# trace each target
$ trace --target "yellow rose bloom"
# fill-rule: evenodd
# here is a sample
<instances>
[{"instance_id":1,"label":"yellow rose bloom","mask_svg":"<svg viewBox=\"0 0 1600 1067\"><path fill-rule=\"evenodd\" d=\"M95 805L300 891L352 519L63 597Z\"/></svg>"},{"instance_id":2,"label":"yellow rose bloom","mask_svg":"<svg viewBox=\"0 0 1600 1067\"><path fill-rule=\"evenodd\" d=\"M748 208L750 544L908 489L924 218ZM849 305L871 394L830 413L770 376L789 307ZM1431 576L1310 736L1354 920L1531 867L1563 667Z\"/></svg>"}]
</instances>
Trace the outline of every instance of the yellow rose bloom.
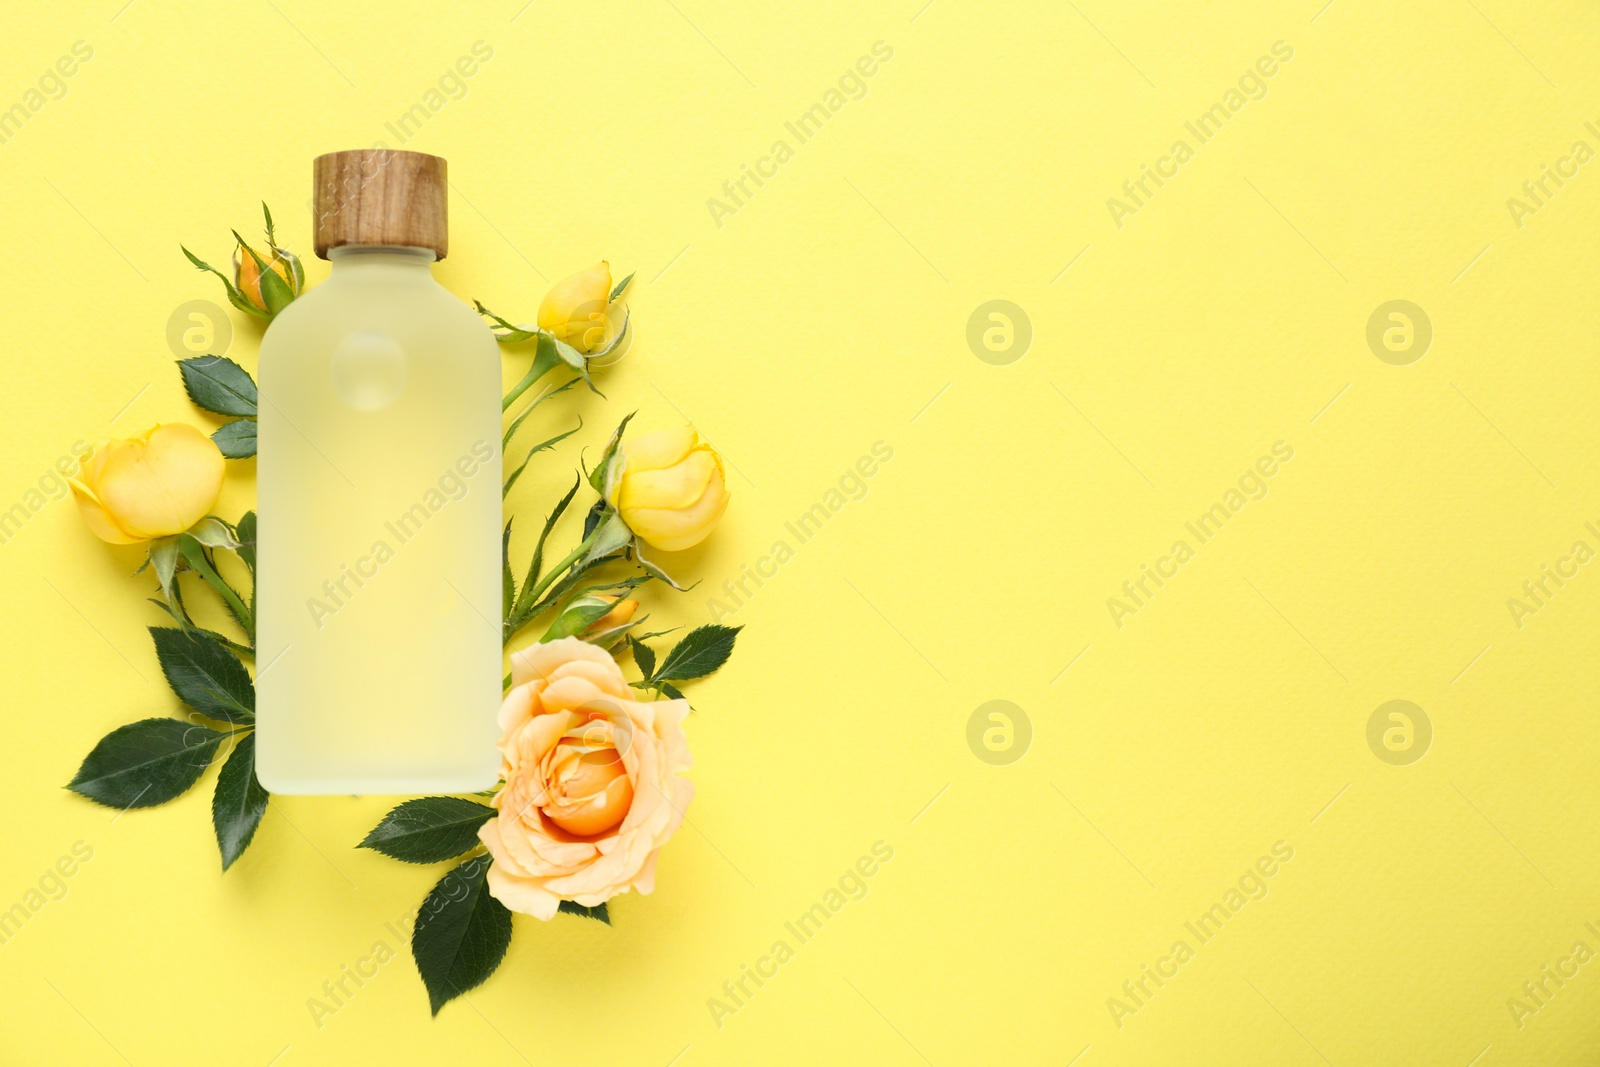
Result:
<instances>
[{"instance_id":1,"label":"yellow rose bloom","mask_svg":"<svg viewBox=\"0 0 1600 1067\"><path fill-rule=\"evenodd\" d=\"M211 511L222 489L225 461L216 444L190 424L159 424L139 437L99 441L84 461L78 476L68 480L85 523L96 536L112 544L132 544L183 532Z\"/></svg>"},{"instance_id":2,"label":"yellow rose bloom","mask_svg":"<svg viewBox=\"0 0 1600 1067\"><path fill-rule=\"evenodd\" d=\"M612 501L627 526L646 543L664 551L679 551L696 545L707 537L726 507L729 499L722 458L708 445L701 441L692 426L644 434L624 441L620 447L625 464Z\"/></svg>"},{"instance_id":3,"label":"yellow rose bloom","mask_svg":"<svg viewBox=\"0 0 1600 1067\"><path fill-rule=\"evenodd\" d=\"M537 325L579 351L587 353L600 346L604 340L609 324L607 316L612 282L608 262L602 261L596 266L572 275L556 283L545 296L538 310Z\"/></svg>"}]
</instances>

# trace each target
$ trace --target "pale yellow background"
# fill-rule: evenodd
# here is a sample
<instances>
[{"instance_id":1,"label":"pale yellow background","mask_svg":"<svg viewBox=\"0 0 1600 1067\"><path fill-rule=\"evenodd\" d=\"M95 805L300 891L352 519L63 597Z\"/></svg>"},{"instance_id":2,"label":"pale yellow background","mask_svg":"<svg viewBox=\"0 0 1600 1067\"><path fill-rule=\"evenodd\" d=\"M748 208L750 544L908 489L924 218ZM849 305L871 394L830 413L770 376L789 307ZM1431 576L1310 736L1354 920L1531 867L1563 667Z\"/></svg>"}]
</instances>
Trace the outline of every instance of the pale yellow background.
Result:
<instances>
[{"instance_id":1,"label":"pale yellow background","mask_svg":"<svg viewBox=\"0 0 1600 1067\"><path fill-rule=\"evenodd\" d=\"M635 281L638 345L604 380L608 401L577 396L546 425L588 424L516 490L522 530L626 410L644 427L691 419L733 464L733 504L712 543L680 565L706 583L691 596L649 596L658 620L706 622L706 595L755 562L880 439L895 457L733 617L747 626L729 670L694 690L697 800L661 861L656 894L614 901L615 925L518 919L509 959L489 983L430 1021L423 987L387 923L405 916L439 875L352 848L390 803L381 799L276 799L246 857L223 878L208 818L213 773L169 807L117 816L61 789L94 741L121 722L176 710L142 628L160 620L135 552L93 541L67 502L51 501L0 552L0 656L5 706L0 908L16 903L77 840L95 856L0 952L5 1064L668 1063L1562 1065L1600 1056L1600 963L1590 963L1519 1029L1506 1002L1600 924L1600 789L1594 777L1600 574L1592 563L1519 630L1505 603L1598 520L1594 268L1600 163L1590 163L1519 229L1505 202L1600 123L1594 4L1481 0L999 5L955 0L765 6L697 0L384 5L383 14L294 0L228 4L108 0L11 10L0 38L0 105L8 107L80 39L95 55L0 151L4 368L0 510L16 502L74 441L200 415L183 398L164 326L178 303L222 294L179 256L179 241L220 263L270 200L286 243L307 253L310 158L375 142L479 40L494 56L405 146L449 157L452 256L436 273L453 291L525 320L550 281L604 256ZM1269 488L1120 630L1105 603L1279 439L1296 450ZM1105 204L1280 39L1295 57L1120 230ZM1120 1029L1107 1004L1280 839L1295 859ZM880 839L895 858L736 1014L715 1025L707 1004ZM1366 347L1368 314L1396 297L1426 308L1436 339L1420 363L1390 367ZM1036 336L1023 360L991 367L966 346L968 315L997 297L1025 308ZM1367 717L1396 697L1422 706L1436 734L1420 763L1391 767L1367 748ZM990 767L966 746L967 716L993 698L1025 708L1035 736L1020 762ZM784 129L880 40L894 55L808 145ZM403 952L319 1029L306 1002L382 939ZM781 137L796 154L720 228L705 203ZM254 501L251 462L232 464L221 511L234 518ZM260 329L236 314L232 355L253 369Z\"/></svg>"}]
</instances>

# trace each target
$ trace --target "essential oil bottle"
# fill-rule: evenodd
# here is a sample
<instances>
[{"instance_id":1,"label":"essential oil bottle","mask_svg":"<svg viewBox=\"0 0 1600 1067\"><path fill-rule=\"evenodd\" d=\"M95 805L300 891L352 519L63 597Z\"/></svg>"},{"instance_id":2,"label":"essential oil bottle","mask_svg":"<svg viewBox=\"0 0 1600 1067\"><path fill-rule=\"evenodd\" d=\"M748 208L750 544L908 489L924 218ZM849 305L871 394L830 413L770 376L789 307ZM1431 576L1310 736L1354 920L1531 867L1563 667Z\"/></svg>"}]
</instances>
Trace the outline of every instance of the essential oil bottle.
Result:
<instances>
[{"instance_id":1,"label":"essential oil bottle","mask_svg":"<svg viewBox=\"0 0 1600 1067\"><path fill-rule=\"evenodd\" d=\"M446 161L423 153L376 150L336 152L314 160L314 242L317 255L332 262L330 277L280 312L264 335L259 364L257 611L257 777L269 791L284 794L394 794L477 791L497 780L496 715L500 697L500 362L496 342L481 318L432 278L432 264L447 254Z\"/></svg>"}]
</instances>

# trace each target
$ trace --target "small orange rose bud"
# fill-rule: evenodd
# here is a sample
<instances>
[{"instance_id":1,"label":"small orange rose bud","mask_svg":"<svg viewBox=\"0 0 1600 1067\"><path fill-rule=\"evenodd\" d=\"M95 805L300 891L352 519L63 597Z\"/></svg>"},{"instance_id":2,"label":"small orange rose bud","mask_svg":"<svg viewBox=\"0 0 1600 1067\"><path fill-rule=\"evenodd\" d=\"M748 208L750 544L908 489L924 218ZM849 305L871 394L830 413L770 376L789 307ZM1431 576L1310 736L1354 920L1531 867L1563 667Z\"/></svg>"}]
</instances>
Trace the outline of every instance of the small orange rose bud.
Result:
<instances>
[{"instance_id":1,"label":"small orange rose bud","mask_svg":"<svg viewBox=\"0 0 1600 1067\"><path fill-rule=\"evenodd\" d=\"M615 595L592 593L578 595L566 605L541 640L547 642L570 636L575 636L604 645L609 645L620 639L620 635L629 625L639 605L638 601L631 599L620 599Z\"/></svg>"},{"instance_id":2,"label":"small orange rose bud","mask_svg":"<svg viewBox=\"0 0 1600 1067\"><path fill-rule=\"evenodd\" d=\"M265 264L268 270L280 278L292 299L300 294L301 288L296 272L284 255L292 255L270 248L265 255L256 252L240 239L233 258L235 285L246 301L262 313L269 313L269 304L262 292L262 275L260 264ZM277 285L269 285L269 292L278 292Z\"/></svg>"},{"instance_id":3,"label":"small orange rose bud","mask_svg":"<svg viewBox=\"0 0 1600 1067\"><path fill-rule=\"evenodd\" d=\"M233 259L233 278L229 277L185 248L183 253L197 269L215 274L224 284L230 303L239 310L260 318L270 319L300 295L305 287L303 268L297 256L277 245L270 210L263 204L267 242L265 252L257 252L235 231L236 248Z\"/></svg>"},{"instance_id":4,"label":"small orange rose bud","mask_svg":"<svg viewBox=\"0 0 1600 1067\"><path fill-rule=\"evenodd\" d=\"M586 636L602 632L624 624L630 621L639 605L638 601L631 599L622 599L619 603L617 597L603 595L595 598L605 602L615 602L615 607L588 627L584 632Z\"/></svg>"}]
</instances>

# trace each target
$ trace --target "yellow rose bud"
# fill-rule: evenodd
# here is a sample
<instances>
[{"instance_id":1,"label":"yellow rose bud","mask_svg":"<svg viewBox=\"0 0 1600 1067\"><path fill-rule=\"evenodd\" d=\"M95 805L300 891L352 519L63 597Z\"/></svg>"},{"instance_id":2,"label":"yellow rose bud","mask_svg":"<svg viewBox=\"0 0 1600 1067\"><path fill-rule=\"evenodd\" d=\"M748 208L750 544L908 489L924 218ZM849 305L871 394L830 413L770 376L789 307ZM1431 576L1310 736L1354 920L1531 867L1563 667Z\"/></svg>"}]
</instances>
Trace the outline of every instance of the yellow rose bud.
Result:
<instances>
[{"instance_id":1,"label":"yellow rose bud","mask_svg":"<svg viewBox=\"0 0 1600 1067\"><path fill-rule=\"evenodd\" d=\"M602 345L608 329L608 309L610 300L611 278L608 262L602 261L594 267L574 274L556 283L545 296L538 310L537 325L579 351L587 353Z\"/></svg>"},{"instance_id":2,"label":"yellow rose bud","mask_svg":"<svg viewBox=\"0 0 1600 1067\"><path fill-rule=\"evenodd\" d=\"M234 264L235 285L247 302L263 313L268 312L268 304L261 292L261 271L247 246L241 245L234 253ZM292 296L298 296L301 290L298 283L297 275L290 262L269 248L265 254L257 253L270 271L276 274L283 280Z\"/></svg>"},{"instance_id":3,"label":"yellow rose bud","mask_svg":"<svg viewBox=\"0 0 1600 1067\"><path fill-rule=\"evenodd\" d=\"M621 443L625 464L612 501L631 530L646 543L664 551L679 551L696 545L707 536L727 506L728 496L722 459L710 446L701 441L692 426L641 435Z\"/></svg>"},{"instance_id":4,"label":"yellow rose bud","mask_svg":"<svg viewBox=\"0 0 1600 1067\"><path fill-rule=\"evenodd\" d=\"M111 544L131 544L183 532L211 511L222 489L225 461L215 443L191 425L161 423L136 438L99 441L84 461L78 476L68 480L84 520L94 534Z\"/></svg>"}]
</instances>

